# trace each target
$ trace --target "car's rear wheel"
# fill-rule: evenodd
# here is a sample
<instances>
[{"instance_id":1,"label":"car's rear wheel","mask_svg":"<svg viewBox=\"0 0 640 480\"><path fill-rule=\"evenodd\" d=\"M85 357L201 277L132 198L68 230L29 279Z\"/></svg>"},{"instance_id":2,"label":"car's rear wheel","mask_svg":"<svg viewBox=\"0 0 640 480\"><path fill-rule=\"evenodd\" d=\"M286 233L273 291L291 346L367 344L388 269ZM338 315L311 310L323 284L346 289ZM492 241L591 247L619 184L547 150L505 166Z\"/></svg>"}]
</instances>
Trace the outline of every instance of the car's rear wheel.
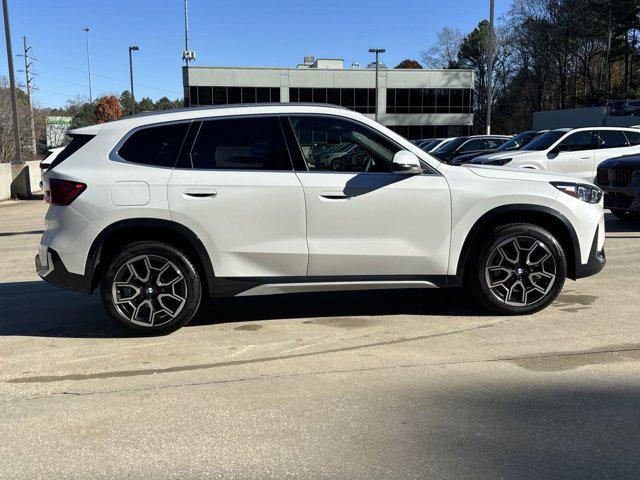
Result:
<instances>
[{"instance_id":1,"label":"car's rear wheel","mask_svg":"<svg viewBox=\"0 0 640 480\"><path fill-rule=\"evenodd\" d=\"M476 260L471 263L467 276L472 291L484 306L494 312L504 314L529 314L541 310L553 302L560 292L566 279L567 263L565 254L560 244L552 234L544 229L532 224L509 224L494 229L477 244L481 250Z\"/></svg>"},{"instance_id":2,"label":"car's rear wheel","mask_svg":"<svg viewBox=\"0 0 640 480\"><path fill-rule=\"evenodd\" d=\"M177 329L189 322L198 309L201 299L202 291L200 279L196 268L187 256L172 246L160 242L144 241L129 245L113 258L108 267L101 284L101 297L105 307L112 317L129 328L141 332L154 335L168 333Z\"/></svg>"}]
</instances>

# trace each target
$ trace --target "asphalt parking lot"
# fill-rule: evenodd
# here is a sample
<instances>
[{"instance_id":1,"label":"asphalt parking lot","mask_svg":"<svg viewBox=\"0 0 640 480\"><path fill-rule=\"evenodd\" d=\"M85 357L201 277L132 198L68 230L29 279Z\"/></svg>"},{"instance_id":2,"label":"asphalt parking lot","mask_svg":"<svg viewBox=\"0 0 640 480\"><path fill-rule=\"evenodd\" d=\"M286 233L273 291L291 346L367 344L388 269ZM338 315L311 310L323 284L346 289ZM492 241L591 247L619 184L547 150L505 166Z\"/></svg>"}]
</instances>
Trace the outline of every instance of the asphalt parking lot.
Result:
<instances>
[{"instance_id":1,"label":"asphalt parking lot","mask_svg":"<svg viewBox=\"0 0 640 480\"><path fill-rule=\"evenodd\" d=\"M624 222L607 215L607 267L600 275L577 282L568 281L559 299L549 309L529 317L497 317L484 315L461 291L345 293L234 299L225 300L200 314L192 325L166 337L140 338L115 325L103 312L98 298L61 291L37 279L32 260L40 236L45 206L41 201L0 203L0 478L427 478L438 479L639 478L640 468L640 223Z\"/></svg>"}]
</instances>

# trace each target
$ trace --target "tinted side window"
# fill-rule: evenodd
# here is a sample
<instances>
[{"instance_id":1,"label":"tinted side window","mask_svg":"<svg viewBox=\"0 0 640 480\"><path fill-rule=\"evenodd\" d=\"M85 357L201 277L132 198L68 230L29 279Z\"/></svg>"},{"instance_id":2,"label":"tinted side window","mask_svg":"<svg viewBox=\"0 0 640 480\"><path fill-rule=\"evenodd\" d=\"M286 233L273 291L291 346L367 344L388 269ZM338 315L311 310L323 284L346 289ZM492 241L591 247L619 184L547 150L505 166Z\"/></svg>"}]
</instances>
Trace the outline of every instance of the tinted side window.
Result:
<instances>
[{"instance_id":1,"label":"tinted side window","mask_svg":"<svg viewBox=\"0 0 640 480\"><path fill-rule=\"evenodd\" d=\"M465 152L469 151L482 150L485 143L483 139L472 139L467 142L460 147L459 152Z\"/></svg>"},{"instance_id":2,"label":"tinted side window","mask_svg":"<svg viewBox=\"0 0 640 480\"><path fill-rule=\"evenodd\" d=\"M393 155L401 149L385 137L361 124L333 117L308 116L310 117L291 117L291 123L309 170L322 170L346 172L390 172Z\"/></svg>"},{"instance_id":3,"label":"tinted side window","mask_svg":"<svg viewBox=\"0 0 640 480\"><path fill-rule=\"evenodd\" d=\"M640 131L637 132L633 131L624 131L625 134L630 144L634 146L636 145L640 145Z\"/></svg>"},{"instance_id":4,"label":"tinted side window","mask_svg":"<svg viewBox=\"0 0 640 480\"><path fill-rule=\"evenodd\" d=\"M293 170L285 145L281 127L276 117L254 117L214 120L208 120L203 122L190 154L192 167L198 169L239 169L262 170Z\"/></svg>"},{"instance_id":5,"label":"tinted side window","mask_svg":"<svg viewBox=\"0 0 640 480\"><path fill-rule=\"evenodd\" d=\"M598 132L598 140L599 148L613 148L626 147L627 143L626 138L622 131L616 130L602 130Z\"/></svg>"},{"instance_id":6,"label":"tinted side window","mask_svg":"<svg viewBox=\"0 0 640 480\"><path fill-rule=\"evenodd\" d=\"M589 131L584 131L578 132L572 134L562 141L560 145L569 145L571 150L571 151L575 151L588 150L596 148L595 143L593 137L594 137L593 132Z\"/></svg>"},{"instance_id":7,"label":"tinted side window","mask_svg":"<svg viewBox=\"0 0 640 480\"><path fill-rule=\"evenodd\" d=\"M484 148L489 149L495 149L497 148L504 143L504 141L499 139L486 139Z\"/></svg>"},{"instance_id":8,"label":"tinted side window","mask_svg":"<svg viewBox=\"0 0 640 480\"><path fill-rule=\"evenodd\" d=\"M95 135L75 135L71 137L71 141L58 155L49 166L49 169L52 169L66 159L76 152L90 141Z\"/></svg>"},{"instance_id":9,"label":"tinted side window","mask_svg":"<svg viewBox=\"0 0 640 480\"><path fill-rule=\"evenodd\" d=\"M148 165L173 168L175 164L185 136L190 123L178 123L180 124L161 125L142 129L135 132L127 139L118 152L119 156L125 160L130 162Z\"/></svg>"}]
</instances>

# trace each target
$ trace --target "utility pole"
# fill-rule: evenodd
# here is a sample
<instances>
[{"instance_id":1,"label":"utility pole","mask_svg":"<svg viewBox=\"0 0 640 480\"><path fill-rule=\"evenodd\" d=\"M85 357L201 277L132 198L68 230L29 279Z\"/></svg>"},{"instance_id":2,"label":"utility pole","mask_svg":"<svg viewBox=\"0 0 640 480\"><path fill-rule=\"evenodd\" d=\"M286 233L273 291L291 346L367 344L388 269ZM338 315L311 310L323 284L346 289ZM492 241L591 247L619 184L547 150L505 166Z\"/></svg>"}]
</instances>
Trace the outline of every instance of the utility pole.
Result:
<instances>
[{"instance_id":1,"label":"utility pole","mask_svg":"<svg viewBox=\"0 0 640 480\"><path fill-rule=\"evenodd\" d=\"M182 53L182 57L185 63L188 68L190 61L194 61L196 56L194 51L191 51L189 45L189 35L188 12L188 0L184 0L184 19L185 41L185 49Z\"/></svg>"},{"instance_id":2,"label":"utility pole","mask_svg":"<svg viewBox=\"0 0 640 480\"><path fill-rule=\"evenodd\" d=\"M88 27L85 27L82 29L85 33L86 41L87 63L88 69L89 91L89 101L91 102L93 101L92 94L92 89L91 66L90 60L89 37L89 31L92 30Z\"/></svg>"},{"instance_id":3,"label":"utility pole","mask_svg":"<svg viewBox=\"0 0 640 480\"><path fill-rule=\"evenodd\" d=\"M492 103L492 80L494 56L494 0L490 0L490 13L489 30L488 49L487 88L486 97L487 95L486 116L486 134L491 135L491 125Z\"/></svg>"},{"instance_id":4,"label":"utility pole","mask_svg":"<svg viewBox=\"0 0 640 480\"><path fill-rule=\"evenodd\" d=\"M608 38L606 58L606 76L604 101L604 105L602 109L602 126L606 126L607 122L607 115L609 112L609 108L610 80L610 54L612 38L612 4L610 0L608 3L609 14L608 23Z\"/></svg>"},{"instance_id":5,"label":"utility pole","mask_svg":"<svg viewBox=\"0 0 640 480\"><path fill-rule=\"evenodd\" d=\"M10 92L13 116L13 124L15 148L15 155L11 163L14 164L22 164L22 163L19 126L15 84L15 80L11 39L8 6L7 0L2 0L4 23L5 34L10 85Z\"/></svg>"},{"instance_id":6,"label":"utility pole","mask_svg":"<svg viewBox=\"0 0 640 480\"><path fill-rule=\"evenodd\" d=\"M31 83L33 79L30 74L30 69L32 62L28 61L34 59L28 55L32 47L27 47L27 37L23 35L23 54L25 66L24 70L25 76L26 93L29 106L29 113L31 136L31 150L33 155L37 154L35 131L33 108L31 94Z\"/></svg>"},{"instance_id":7,"label":"utility pole","mask_svg":"<svg viewBox=\"0 0 640 480\"><path fill-rule=\"evenodd\" d=\"M130 75L131 100L131 115L135 114L135 98L134 91L133 70L132 55L132 51L138 51L139 47L136 45L128 47L129 53Z\"/></svg>"},{"instance_id":8,"label":"utility pole","mask_svg":"<svg viewBox=\"0 0 640 480\"><path fill-rule=\"evenodd\" d=\"M385 52L385 49L369 49L369 53L375 53L375 100L376 98L375 107L375 120L378 121L378 107L379 101L378 97L379 89L379 81L378 77L379 71L379 54Z\"/></svg>"}]
</instances>

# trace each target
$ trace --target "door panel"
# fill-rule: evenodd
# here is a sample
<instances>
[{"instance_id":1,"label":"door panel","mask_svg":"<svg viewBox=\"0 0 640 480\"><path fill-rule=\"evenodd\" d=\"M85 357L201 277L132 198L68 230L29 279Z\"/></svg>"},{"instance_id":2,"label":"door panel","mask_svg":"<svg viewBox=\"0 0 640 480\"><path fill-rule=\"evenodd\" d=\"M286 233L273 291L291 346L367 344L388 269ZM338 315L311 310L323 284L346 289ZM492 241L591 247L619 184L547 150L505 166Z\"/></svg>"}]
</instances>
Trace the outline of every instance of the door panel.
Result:
<instances>
[{"instance_id":1,"label":"door panel","mask_svg":"<svg viewBox=\"0 0 640 480\"><path fill-rule=\"evenodd\" d=\"M168 185L168 203L172 219L189 227L199 236L207 248L217 277L247 277L304 276L307 270L306 215L302 186L292 168L278 119L274 117L233 117L235 118L203 121L193 143L179 161L180 168L174 170Z\"/></svg>"},{"instance_id":2,"label":"door panel","mask_svg":"<svg viewBox=\"0 0 640 480\"><path fill-rule=\"evenodd\" d=\"M597 134L593 131L580 131L571 134L558 145L561 147L569 148L571 151L562 151L549 158L548 165L550 170L578 177L588 181L593 181L594 175L594 157L597 146Z\"/></svg>"},{"instance_id":3,"label":"door panel","mask_svg":"<svg viewBox=\"0 0 640 480\"><path fill-rule=\"evenodd\" d=\"M300 183L294 172L256 172L185 170L174 170L168 186L169 209L172 219L189 227L199 235L209 251L217 277L305 276L307 267L307 247L306 242L304 197Z\"/></svg>"},{"instance_id":4,"label":"door panel","mask_svg":"<svg viewBox=\"0 0 640 480\"><path fill-rule=\"evenodd\" d=\"M594 150L584 150L586 151L564 152L560 152L554 157L548 160L549 170L578 177L589 181L593 181L593 166Z\"/></svg>"},{"instance_id":5,"label":"door panel","mask_svg":"<svg viewBox=\"0 0 640 480\"><path fill-rule=\"evenodd\" d=\"M304 191L307 208L307 237L309 252L308 276L358 275L445 275L447 271L451 225L449 188L443 176L437 175L424 175L410 176L391 173L344 173L298 172Z\"/></svg>"}]
</instances>

